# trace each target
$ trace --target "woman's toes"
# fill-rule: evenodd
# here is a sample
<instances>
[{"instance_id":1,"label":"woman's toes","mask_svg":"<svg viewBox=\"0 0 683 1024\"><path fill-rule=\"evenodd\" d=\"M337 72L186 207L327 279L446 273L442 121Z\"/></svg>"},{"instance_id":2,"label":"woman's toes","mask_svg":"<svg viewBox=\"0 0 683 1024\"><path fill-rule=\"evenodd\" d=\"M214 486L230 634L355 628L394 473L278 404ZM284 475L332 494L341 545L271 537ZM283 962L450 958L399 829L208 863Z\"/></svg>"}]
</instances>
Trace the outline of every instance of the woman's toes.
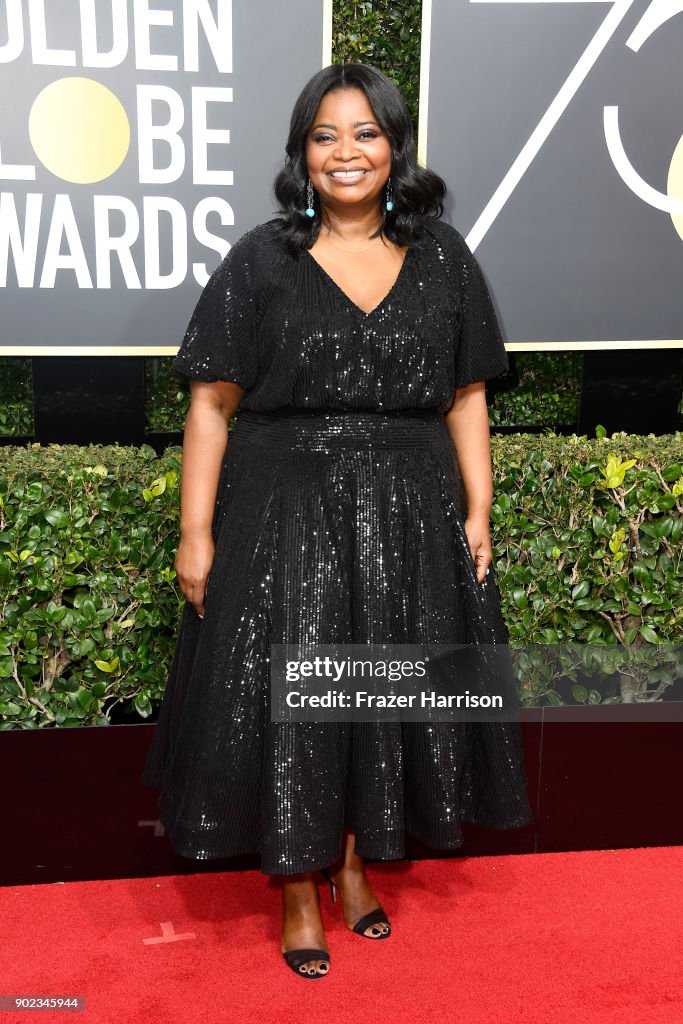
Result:
<instances>
[{"instance_id":1,"label":"woman's toes","mask_svg":"<svg viewBox=\"0 0 683 1024\"><path fill-rule=\"evenodd\" d=\"M329 968L329 962L325 960L312 960L300 965L299 970L300 973L312 976L319 973L325 974Z\"/></svg>"}]
</instances>

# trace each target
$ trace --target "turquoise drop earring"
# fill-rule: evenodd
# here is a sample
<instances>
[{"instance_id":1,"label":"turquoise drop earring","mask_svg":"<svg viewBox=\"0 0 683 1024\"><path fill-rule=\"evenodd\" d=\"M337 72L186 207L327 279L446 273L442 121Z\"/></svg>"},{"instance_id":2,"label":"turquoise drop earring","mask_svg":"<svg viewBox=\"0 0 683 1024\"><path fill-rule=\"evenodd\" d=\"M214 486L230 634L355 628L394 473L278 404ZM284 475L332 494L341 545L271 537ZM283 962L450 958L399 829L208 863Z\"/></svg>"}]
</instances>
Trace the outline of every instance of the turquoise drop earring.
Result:
<instances>
[{"instance_id":1,"label":"turquoise drop earring","mask_svg":"<svg viewBox=\"0 0 683 1024\"><path fill-rule=\"evenodd\" d=\"M393 198L393 191L391 185L391 178L388 178L386 186L386 197L385 206L387 211L392 211L394 207Z\"/></svg>"},{"instance_id":2,"label":"turquoise drop earring","mask_svg":"<svg viewBox=\"0 0 683 1024\"><path fill-rule=\"evenodd\" d=\"M309 177L306 191L307 195L307 208L305 211L306 215L311 218L315 216L314 203L314 190L310 179Z\"/></svg>"}]
</instances>

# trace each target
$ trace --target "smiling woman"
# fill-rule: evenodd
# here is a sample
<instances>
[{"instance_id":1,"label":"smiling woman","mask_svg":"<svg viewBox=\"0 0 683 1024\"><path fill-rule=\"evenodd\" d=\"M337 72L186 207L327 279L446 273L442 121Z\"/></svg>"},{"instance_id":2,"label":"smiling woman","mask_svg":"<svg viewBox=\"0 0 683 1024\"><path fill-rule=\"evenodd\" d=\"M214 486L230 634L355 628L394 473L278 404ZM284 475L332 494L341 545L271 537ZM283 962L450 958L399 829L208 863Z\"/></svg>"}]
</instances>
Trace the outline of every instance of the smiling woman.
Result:
<instances>
[{"instance_id":1,"label":"smiling woman","mask_svg":"<svg viewBox=\"0 0 683 1024\"><path fill-rule=\"evenodd\" d=\"M196 381L184 444L178 579L187 598L171 673L143 779L162 788L159 817L177 853L207 859L259 851L263 873L282 877L282 954L299 977L322 978L330 967L314 872L322 868L341 893L346 925L366 939L386 939L391 927L364 871L364 858L401 859L407 832L434 848L455 849L463 844L462 821L508 829L531 821L513 687L504 691L507 719L499 722L329 719L279 721L271 712L271 687L287 684L271 671L272 645L304 645L306 659L318 645L506 645L507 635L493 569L489 531L491 473L484 381L507 369L507 357L483 274L459 231L440 220L443 181L416 161L410 115L398 91L378 70L362 65L332 65L311 78L294 107L284 165L274 184L281 215L243 234L214 273L194 312L173 368ZM457 694L510 684L512 663L507 681L476 680L476 672L446 671L446 688ZM237 410L237 423L225 448L225 424ZM226 401L226 382L233 382L236 394Z\"/></svg>"}]
</instances>

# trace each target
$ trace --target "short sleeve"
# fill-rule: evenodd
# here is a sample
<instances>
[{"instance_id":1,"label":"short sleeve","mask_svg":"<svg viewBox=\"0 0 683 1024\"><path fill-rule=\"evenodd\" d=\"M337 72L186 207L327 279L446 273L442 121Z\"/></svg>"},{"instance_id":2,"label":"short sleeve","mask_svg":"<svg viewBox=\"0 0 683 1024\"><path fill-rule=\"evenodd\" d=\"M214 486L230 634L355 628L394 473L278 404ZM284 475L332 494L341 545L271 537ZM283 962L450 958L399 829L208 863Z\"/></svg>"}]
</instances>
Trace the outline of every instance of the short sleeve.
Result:
<instances>
[{"instance_id":1,"label":"short sleeve","mask_svg":"<svg viewBox=\"0 0 683 1024\"><path fill-rule=\"evenodd\" d=\"M502 337L499 324L482 270L463 237L457 232L458 243L456 257L456 265L460 277L461 291L460 319L455 351L455 387L461 387L473 382L485 380L498 376L509 369L509 360Z\"/></svg>"},{"instance_id":2,"label":"short sleeve","mask_svg":"<svg viewBox=\"0 0 683 1024\"><path fill-rule=\"evenodd\" d=\"M254 384L258 373L258 363L255 339L255 255L248 234L234 244L209 279L200 296L177 354L171 365L172 371L178 375L206 382L221 380L235 382L246 390Z\"/></svg>"}]
</instances>

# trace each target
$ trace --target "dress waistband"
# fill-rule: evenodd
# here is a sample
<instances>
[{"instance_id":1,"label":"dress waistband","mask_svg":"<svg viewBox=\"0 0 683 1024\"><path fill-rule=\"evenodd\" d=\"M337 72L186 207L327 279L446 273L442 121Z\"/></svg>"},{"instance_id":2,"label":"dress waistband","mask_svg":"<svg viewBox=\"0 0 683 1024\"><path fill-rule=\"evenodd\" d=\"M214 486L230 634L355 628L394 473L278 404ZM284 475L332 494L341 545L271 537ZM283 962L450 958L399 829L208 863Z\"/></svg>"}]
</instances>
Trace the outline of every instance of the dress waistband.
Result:
<instances>
[{"instance_id":1,"label":"dress waistband","mask_svg":"<svg viewBox=\"0 0 683 1024\"><path fill-rule=\"evenodd\" d=\"M381 411L284 408L267 412L258 412L251 410L237 410L235 428L230 432L230 443L253 443L276 447L313 451L323 451L333 448L429 448L439 441L451 440L442 414L435 408Z\"/></svg>"}]
</instances>

